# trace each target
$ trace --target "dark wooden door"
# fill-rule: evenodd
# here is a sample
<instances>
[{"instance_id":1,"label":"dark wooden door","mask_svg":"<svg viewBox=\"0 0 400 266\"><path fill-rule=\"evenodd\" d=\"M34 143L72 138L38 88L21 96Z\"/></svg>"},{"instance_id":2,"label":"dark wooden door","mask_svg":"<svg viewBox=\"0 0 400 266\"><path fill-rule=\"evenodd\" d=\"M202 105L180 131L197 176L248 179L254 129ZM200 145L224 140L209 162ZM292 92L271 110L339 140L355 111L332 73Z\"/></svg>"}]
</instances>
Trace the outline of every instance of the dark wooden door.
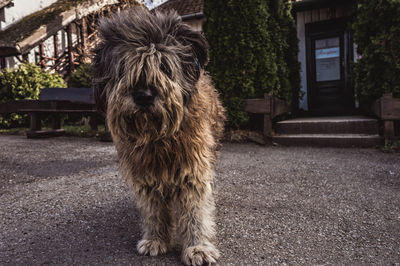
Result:
<instances>
[{"instance_id":1,"label":"dark wooden door","mask_svg":"<svg viewBox=\"0 0 400 266\"><path fill-rule=\"evenodd\" d=\"M323 114L342 114L351 113L354 108L354 95L353 90L349 85L348 75L350 62L352 59L352 47L351 34L346 31L346 21L339 20L312 24L306 26L307 64L308 90L308 97L310 110L315 113Z\"/></svg>"}]
</instances>

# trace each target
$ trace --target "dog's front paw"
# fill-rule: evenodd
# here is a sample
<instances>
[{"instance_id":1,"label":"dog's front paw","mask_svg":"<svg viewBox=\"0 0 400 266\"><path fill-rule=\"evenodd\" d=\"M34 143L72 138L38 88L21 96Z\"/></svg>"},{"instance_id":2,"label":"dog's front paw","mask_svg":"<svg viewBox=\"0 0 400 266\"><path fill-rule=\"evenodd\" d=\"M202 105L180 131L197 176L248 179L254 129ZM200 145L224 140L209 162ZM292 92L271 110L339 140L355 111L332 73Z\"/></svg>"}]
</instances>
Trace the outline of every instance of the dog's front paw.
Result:
<instances>
[{"instance_id":1,"label":"dog's front paw","mask_svg":"<svg viewBox=\"0 0 400 266\"><path fill-rule=\"evenodd\" d=\"M211 244L207 245L202 245L192 246L187 248L183 251L182 258L183 262L187 265L198 266L206 264L206 265L215 264L218 259L220 255L218 250Z\"/></svg>"},{"instance_id":2,"label":"dog's front paw","mask_svg":"<svg viewBox=\"0 0 400 266\"><path fill-rule=\"evenodd\" d=\"M143 239L138 242L137 247L138 252L143 255L157 256L157 255L166 253L168 248L165 242L157 239L153 240Z\"/></svg>"}]
</instances>

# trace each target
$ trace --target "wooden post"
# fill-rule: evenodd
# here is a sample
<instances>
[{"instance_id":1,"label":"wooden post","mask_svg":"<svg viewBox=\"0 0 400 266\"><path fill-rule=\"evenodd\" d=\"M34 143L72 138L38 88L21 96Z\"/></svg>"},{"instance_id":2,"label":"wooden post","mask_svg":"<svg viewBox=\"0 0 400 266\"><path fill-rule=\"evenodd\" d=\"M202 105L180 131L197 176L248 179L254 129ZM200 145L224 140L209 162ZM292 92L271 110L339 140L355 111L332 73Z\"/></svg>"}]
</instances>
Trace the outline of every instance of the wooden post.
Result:
<instances>
[{"instance_id":1,"label":"wooden post","mask_svg":"<svg viewBox=\"0 0 400 266\"><path fill-rule=\"evenodd\" d=\"M264 114L264 125L263 132L264 136L271 137L272 135L272 120L274 107L273 106L273 97L266 93L264 95L264 99L265 103L268 108L269 109L267 113Z\"/></svg>"},{"instance_id":2,"label":"wooden post","mask_svg":"<svg viewBox=\"0 0 400 266\"><path fill-rule=\"evenodd\" d=\"M86 19L82 17L81 22L79 27L80 31L80 36L81 42L82 54L84 58L86 56L85 51L86 53L87 39L87 30Z\"/></svg>"},{"instance_id":3,"label":"wooden post","mask_svg":"<svg viewBox=\"0 0 400 266\"><path fill-rule=\"evenodd\" d=\"M42 43L39 44L39 49L40 61L39 63L42 68L45 68L46 66L44 58L45 56L44 48L44 44Z\"/></svg>"},{"instance_id":4,"label":"wooden post","mask_svg":"<svg viewBox=\"0 0 400 266\"><path fill-rule=\"evenodd\" d=\"M385 145L391 144L389 143L394 139L395 135L394 128L394 121L392 120L388 120L384 121L384 133Z\"/></svg>"},{"instance_id":5,"label":"wooden post","mask_svg":"<svg viewBox=\"0 0 400 266\"><path fill-rule=\"evenodd\" d=\"M33 133L33 131L37 131L41 130L41 119L39 114L37 113L30 113L30 129Z\"/></svg>"},{"instance_id":6,"label":"wooden post","mask_svg":"<svg viewBox=\"0 0 400 266\"><path fill-rule=\"evenodd\" d=\"M105 128L104 133L100 135L100 140L103 141L109 142L112 141L111 133L110 133L108 125L106 120L105 122Z\"/></svg>"},{"instance_id":7,"label":"wooden post","mask_svg":"<svg viewBox=\"0 0 400 266\"><path fill-rule=\"evenodd\" d=\"M91 128L91 129L96 131L98 130L98 126L96 118L97 117L96 114L90 114L89 120L89 124Z\"/></svg>"},{"instance_id":8,"label":"wooden post","mask_svg":"<svg viewBox=\"0 0 400 266\"><path fill-rule=\"evenodd\" d=\"M55 57L54 65L58 65L57 64L59 60L59 56L58 41L58 35L57 33L53 35L53 39L54 53L54 59Z\"/></svg>"},{"instance_id":9,"label":"wooden post","mask_svg":"<svg viewBox=\"0 0 400 266\"><path fill-rule=\"evenodd\" d=\"M52 114L52 129L60 129L61 127L61 122L60 115L56 113L54 114Z\"/></svg>"},{"instance_id":10,"label":"wooden post","mask_svg":"<svg viewBox=\"0 0 400 266\"><path fill-rule=\"evenodd\" d=\"M73 51L72 36L72 31L71 24L69 24L66 28L67 37L68 53L68 65L69 63L68 72L70 73L74 71L74 64Z\"/></svg>"},{"instance_id":11,"label":"wooden post","mask_svg":"<svg viewBox=\"0 0 400 266\"><path fill-rule=\"evenodd\" d=\"M400 99L393 98L392 94L390 92L389 94L385 94L379 99L374 103L373 108L374 113L383 121L383 133L385 141L385 145L390 144L397 136L396 135L394 123L395 120L400 120Z\"/></svg>"}]
</instances>

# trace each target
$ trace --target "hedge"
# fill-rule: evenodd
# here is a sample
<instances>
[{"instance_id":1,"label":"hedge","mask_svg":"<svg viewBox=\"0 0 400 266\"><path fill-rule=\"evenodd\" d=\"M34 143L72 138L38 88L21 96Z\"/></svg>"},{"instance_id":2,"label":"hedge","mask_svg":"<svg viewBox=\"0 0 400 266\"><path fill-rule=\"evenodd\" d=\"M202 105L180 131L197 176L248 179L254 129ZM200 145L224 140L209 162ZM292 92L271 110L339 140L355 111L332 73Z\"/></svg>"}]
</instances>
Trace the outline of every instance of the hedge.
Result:
<instances>
[{"instance_id":1,"label":"hedge","mask_svg":"<svg viewBox=\"0 0 400 266\"><path fill-rule=\"evenodd\" d=\"M295 24L290 12L291 4L289 0L251 0L247 1L235 0L223 1L205 0L204 9L206 20L204 31L210 46L210 61L206 69L211 73L215 86L221 94L222 99L227 111L230 126L237 127L248 121L248 116L243 107L243 99L262 97L264 93L268 92L279 98L292 102L295 107L299 100L300 77L299 71L300 66L297 60L298 46Z\"/></svg>"},{"instance_id":2,"label":"hedge","mask_svg":"<svg viewBox=\"0 0 400 266\"><path fill-rule=\"evenodd\" d=\"M385 93L393 93L395 97L400 97L400 0L365 0L359 2L357 9L356 18L352 26L354 33L354 40L357 45L357 50L359 57L353 68L354 84L357 96L361 104L368 105L380 97Z\"/></svg>"}]
</instances>

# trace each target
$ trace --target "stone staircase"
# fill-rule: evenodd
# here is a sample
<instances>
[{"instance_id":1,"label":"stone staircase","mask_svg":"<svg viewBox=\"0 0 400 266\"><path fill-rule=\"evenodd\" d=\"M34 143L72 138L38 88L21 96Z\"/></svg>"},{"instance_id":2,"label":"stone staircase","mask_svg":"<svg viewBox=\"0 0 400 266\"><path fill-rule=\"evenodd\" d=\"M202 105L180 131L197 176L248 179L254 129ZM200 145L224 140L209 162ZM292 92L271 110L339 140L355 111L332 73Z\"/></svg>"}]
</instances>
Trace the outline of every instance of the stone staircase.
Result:
<instances>
[{"instance_id":1,"label":"stone staircase","mask_svg":"<svg viewBox=\"0 0 400 266\"><path fill-rule=\"evenodd\" d=\"M336 117L315 117L290 119L276 123L275 128L276 135L273 137L273 141L281 145L290 146L309 146L332 147L372 147L383 144L383 139L379 135L379 127L378 120L372 118L361 116L340 116Z\"/></svg>"}]
</instances>

